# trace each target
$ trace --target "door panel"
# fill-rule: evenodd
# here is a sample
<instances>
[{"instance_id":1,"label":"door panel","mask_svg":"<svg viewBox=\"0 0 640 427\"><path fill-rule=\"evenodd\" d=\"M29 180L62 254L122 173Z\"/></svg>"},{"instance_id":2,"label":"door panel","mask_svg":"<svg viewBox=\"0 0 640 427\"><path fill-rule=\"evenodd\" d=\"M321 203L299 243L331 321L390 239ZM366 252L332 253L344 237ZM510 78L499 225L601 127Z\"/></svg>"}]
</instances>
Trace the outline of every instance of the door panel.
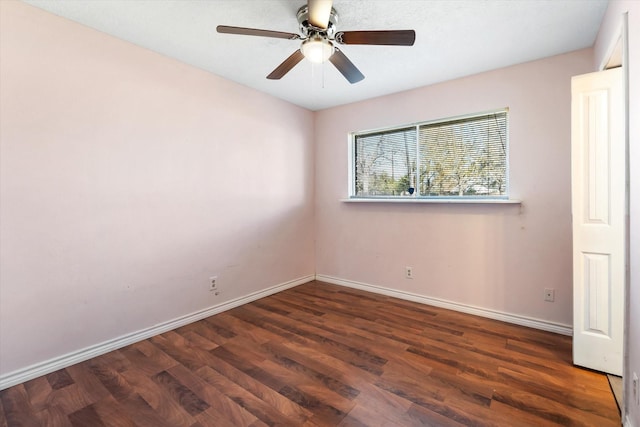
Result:
<instances>
[{"instance_id":1,"label":"door panel","mask_svg":"<svg viewBox=\"0 0 640 427\"><path fill-rule=\"evenodd\" d=\"M625 207L626 199L622 69L615 69L572 78L572 185L574 288L574 323L573 356L575 364L617 375L622 375L623 350L624 266Z\"/></svg>"}]
</instances>

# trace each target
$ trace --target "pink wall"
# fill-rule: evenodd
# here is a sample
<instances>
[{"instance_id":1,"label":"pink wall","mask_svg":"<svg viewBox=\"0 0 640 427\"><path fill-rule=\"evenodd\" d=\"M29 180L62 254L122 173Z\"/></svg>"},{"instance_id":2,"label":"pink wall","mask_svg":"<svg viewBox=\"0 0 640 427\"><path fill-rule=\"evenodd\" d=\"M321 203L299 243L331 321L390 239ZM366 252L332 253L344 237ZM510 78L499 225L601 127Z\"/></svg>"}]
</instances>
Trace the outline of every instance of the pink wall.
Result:
<instances>
[{"instance_id":1,"label":"pink wall","mask_svg":"<svg viewBox=\"0 0 640 427\"><path fill-rule=\"evenodd\" d=\"M314 181L313 116L311 112L18 2L2 0L0 7L0 143L0 237L0 375L257 291L314 273L313 214ZM222 295L216 297L208 291L208 276L218 274Z\"/></svg>"},{"instance_id":2,"label":"pink wall","mask_svg":"<svg viewBox=\"0 0 640 427\"><path fill-rule=\"evenodd\" d=\"M575 52L418 89L319 112L316 117L316 270L318 274L359 282L567 325L572 324L572 267L570 155L570 76L592 71L592 49ZM523 200L523 205L486 205L347 203L339 201L348 195L347 133L356 131L485 111L509 106L510 136L510 185L512 198ZM556 288L556 302L543 302L544 287ZM404 279L404 266L413 266L414 279Z\"/></svg>"},{"instance_id":3,"label":"pink wall","mask_svg":"<svg viewBox=\"0 0 640 427\"><path fill-rule=\"evenodd\" d=\"M629 78L629 109L628 113L629 121L630 208L630 286L627 304L629 322L627 330L628 340L628 346L626 350L625 376L626 406L629 419L633 426L640 427L640 407L633 402L632 393L631 375L634 371L640 377L640 119L640 2L634 1L619 1L615 0L610 2L595 45L595 64L598 65L606 59L608 50L618 37L622 20L623 13L628 12L628 47L629 57L626 65Z\"/></svg>"}]
</instances>

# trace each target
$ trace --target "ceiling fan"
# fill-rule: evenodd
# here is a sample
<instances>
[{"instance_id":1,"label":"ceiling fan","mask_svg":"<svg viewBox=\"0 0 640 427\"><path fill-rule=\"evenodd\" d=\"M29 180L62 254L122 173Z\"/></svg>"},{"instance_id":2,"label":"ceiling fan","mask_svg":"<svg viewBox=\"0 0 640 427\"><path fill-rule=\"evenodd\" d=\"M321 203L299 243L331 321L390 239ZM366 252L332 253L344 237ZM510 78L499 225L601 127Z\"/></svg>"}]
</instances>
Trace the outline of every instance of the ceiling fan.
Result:
<instances>
[{"instance_id":1,"label":"ceiling fan","mask_svg":"<svg viewBox=\"0 0 640 427\"><path fill-rule=\"evenodd\" d=\"M336 31L336 26L338 19L338 14L332 6L333 0L309 0L297 12L300 34L285 32L221 25L217 26L217 32L231 34L258 36L302 41L300 48L290 56L270 73L266 78L274 80L280 79L304 58L316 63L321 63L329 60L350 83L356 83L364 79L364 75L357 68L336 45L382 45L413 46L415 39L415 30L351 31Z\"/></svg>"}]
</instances>

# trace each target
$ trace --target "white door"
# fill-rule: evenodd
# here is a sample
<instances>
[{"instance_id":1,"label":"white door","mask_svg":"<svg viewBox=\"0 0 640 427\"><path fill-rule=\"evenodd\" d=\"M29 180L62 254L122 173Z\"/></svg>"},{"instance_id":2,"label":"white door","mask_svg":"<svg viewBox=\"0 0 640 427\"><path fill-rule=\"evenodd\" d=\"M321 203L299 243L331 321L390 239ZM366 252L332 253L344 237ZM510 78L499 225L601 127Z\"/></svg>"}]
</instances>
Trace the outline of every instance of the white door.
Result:
<instances>
[{"instance_id":1,"label":"white door","mask_svg":"<svg viewBox=\"0 0 640 427\"><path fill-rule=\"evenodd\" d=\"M622 68L572 77L572 203L573 225L573 282L574 303L573 358L574 364L617 375L622 375L625 264L626 160L624 132L624 108Z\"/></svg>"}]
</instances>

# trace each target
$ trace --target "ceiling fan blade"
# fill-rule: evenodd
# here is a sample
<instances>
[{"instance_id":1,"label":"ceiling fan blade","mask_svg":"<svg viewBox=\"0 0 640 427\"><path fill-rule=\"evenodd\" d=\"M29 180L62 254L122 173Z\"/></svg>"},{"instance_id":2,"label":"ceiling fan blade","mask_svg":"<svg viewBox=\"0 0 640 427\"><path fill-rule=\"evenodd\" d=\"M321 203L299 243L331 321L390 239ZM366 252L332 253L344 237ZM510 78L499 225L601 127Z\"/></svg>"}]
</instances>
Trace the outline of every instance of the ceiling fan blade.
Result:
<instances>
[{"instance_id":1,"label":"ceiling fan blade","mask_svg":"<svg viewBox=\"0 0 640 427\"><path fill-rule=\"evenodd\" d=\"M328 59L348 81L353 84L358 82L364 79L364 76L358 69L340 50L336 48L334 54Z\"/></svg>"},{"instance_id":2,"label":"ceiling fan blade","mask_svg":"<svg viewBox=\"0 0 640 427\"><path fill-rule=\"evenodd\" d=\"M382 31L353 31L337 32L335 36L336 41L341 44L379 45L387 45L412 46L415 41L415 30L384 30Z\"/></svg>"},{"instance_id":3,"label":"ceiling fan blade","mask_svg":"<svg viewBox=\"0 0 640 427\"><path fill-rule=\"evenodd\" d=\"M267 76L267 79L276 80L280 79L292 69L296 65L301 61L304 57L300 50L297 50L291 55L275 69Z\"/></svg>"},{"instance_id":4,"label":"ceiling fan blade","mask_svg":"<svg viewBox=\"0 0 640 427\"><path fill-rule=\"evenodd\" d=\"M245 35L266 37L287 39L292 40L297 40L301 38L298 34L292 33L275 31L258 29L239 27L219 25L216 29L218 33Z\"/></svg>"},{"instance_id":5,"label":"ceiling fan blade","mask_svg":"<svg viewBox=\"0 0 640 427\"><path fill-rule=\"evenodd\" d=\"M327 29L331 12L333 0L308 0L307 3L308 7L309 23L313 26L317 28L323 29Z\"/></svg>"}]
</instances>

